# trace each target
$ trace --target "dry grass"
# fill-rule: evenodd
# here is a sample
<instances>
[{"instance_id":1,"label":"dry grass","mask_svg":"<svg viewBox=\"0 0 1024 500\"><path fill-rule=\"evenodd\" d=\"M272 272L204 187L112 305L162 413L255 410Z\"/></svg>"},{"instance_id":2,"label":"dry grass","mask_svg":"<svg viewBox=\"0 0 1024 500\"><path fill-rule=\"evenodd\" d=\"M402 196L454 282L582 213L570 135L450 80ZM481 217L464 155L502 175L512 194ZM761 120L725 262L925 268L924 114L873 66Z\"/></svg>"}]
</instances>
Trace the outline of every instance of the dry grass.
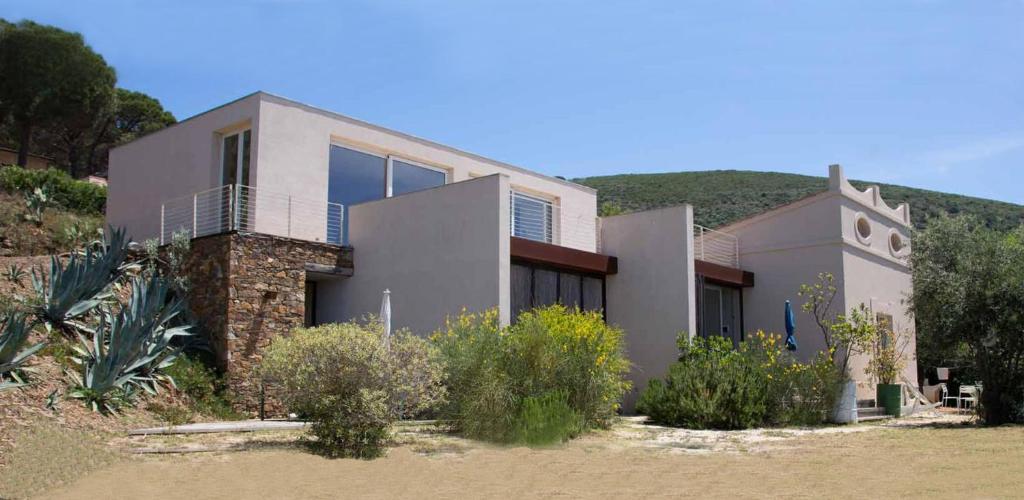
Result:
<instances>
[{"instance_id":1,"label":"dry grass","mask_svg":"<svg viewBox=\"0 0 1024 500\"><path fill-rule=\"evenodd\" d=\"M610 431L594 433L562 447L546 449L505 448L488 446L424 429L400 429L396 445L385 458L371 461L325 459L308 453L295 444L298 433L285 433L120 439L116 446L222 446L239 451L170 455L145 455L117 461L69 485L46 492L46 498L239 498L432 497L453 498L666 496L811 498L815 497L862 498L866 496L901 497L1013 497L1024 491L1024 427L980 428L967 425L921 421L888 427L873 426L717 434L713 439L701 434L675 434L675 430L640 426L634 421L624 421Z\"/></svg>"}]
</instances>

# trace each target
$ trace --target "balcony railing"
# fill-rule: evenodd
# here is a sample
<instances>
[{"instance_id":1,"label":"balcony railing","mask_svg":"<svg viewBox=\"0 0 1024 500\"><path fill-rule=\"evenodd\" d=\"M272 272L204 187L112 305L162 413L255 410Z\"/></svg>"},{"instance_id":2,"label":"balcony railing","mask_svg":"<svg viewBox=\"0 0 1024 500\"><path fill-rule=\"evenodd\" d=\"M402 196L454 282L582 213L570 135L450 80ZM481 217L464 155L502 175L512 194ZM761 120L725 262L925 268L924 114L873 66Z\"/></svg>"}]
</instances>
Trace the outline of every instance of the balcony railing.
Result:
<instances>
[{"instance_id":1,"label":"balcony railing","mask_svg":"<svg viewBox=\"0 0 1024 500\"><path fill-rule=\"evenodd\" d=\"M317 201L242 185L226 185L167 201L161 206L161 244L169 242L175 233L185 232L193 238L232 231L245 231L341 245L343 238L343 208L341 204Z\"/></svg>"},{"instance_id":2,"label":"balcony railing","mask_svg":"<svg viewBox=\"0 0 1024 500\"><path fill-rule=\"evenodd\" d=\"M511 236L592 252L598 252L598 220L596 216L565 209L548 201L519 193L513 192L511 196L510 210L511 214Z\"/></svg>"},{"instance_id":3,"label":"balcony railing","mask_svg":"<svg viewBox=\"0 0 1024 500\"><path fill-rule=\"evenodd\" d=\"M739 255L739 245L738 238L734 235L714 230L694 224L694 258L708 262L738 269L740 268Z\"/></svg>"}]
</instances>

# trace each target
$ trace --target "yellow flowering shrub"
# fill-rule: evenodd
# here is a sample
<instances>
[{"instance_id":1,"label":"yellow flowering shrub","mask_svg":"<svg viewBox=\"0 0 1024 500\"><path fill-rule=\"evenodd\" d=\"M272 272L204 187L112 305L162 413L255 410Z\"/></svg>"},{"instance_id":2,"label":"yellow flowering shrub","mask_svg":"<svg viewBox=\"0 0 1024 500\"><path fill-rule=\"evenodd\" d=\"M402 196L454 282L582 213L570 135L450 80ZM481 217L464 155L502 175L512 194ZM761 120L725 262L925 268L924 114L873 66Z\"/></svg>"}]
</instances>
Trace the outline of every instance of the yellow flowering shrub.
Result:
<instances>
[{"instance_id":1,"label":"yellow flowering shrub","mask_svg":"<svg viewBox=\"0 0 1024 500\"><path fill-rule=\"evenodd\" d=\"M536 443L539 437L526 434L522 429L547 429L542 433L549 438L560 434L550 429L560 429L562 440L586 428L606 425L618 409L621 397L630 386L625 378L630 365L623 352L623 332L605 324L599 313L573 310L557 305L522 313L514 325L501 329L495 310L478 313L463 312L459 317L448 319L445 328L430 336L446 360L449 404L442 416L467 436L495 441Z\"/></svg>"}]
</instances>

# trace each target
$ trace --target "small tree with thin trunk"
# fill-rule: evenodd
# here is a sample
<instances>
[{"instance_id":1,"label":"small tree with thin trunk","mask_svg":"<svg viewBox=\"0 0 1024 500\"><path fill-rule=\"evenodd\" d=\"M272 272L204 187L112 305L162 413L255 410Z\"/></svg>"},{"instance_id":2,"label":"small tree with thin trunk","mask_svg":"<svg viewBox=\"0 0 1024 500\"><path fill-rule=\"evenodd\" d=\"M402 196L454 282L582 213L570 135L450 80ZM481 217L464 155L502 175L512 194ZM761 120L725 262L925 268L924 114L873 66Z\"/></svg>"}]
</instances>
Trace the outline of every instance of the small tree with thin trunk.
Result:
<instances>
[{"instance_id":1,"label":"small tree with thin trunk","mask_svg":"<svg viewBox=\"0 0 1024 500\"><path fill-rule=\"evenodd\" d=\"M834 276L830 273L819 273L817 281L810 285L801 285L798 295L807 300L802 306L803 311L811 315L821 331L826 347L833 363L844 378L849 377L848 367L850 358L855 354L863 352L872 345L878 335L878 329L868 308L863 304L854 308L847 314L836 314L832 310L838 291Z\"/></svg>"}]
</instances>

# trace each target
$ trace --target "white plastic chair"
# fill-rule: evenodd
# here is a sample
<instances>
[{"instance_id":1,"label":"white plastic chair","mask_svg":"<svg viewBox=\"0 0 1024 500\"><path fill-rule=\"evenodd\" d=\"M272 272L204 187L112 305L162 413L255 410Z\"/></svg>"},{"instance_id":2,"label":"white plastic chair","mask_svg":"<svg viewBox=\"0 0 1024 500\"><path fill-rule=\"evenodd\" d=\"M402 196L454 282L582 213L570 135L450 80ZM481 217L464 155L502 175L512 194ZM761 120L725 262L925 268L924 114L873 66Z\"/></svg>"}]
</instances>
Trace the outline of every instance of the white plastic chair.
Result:
<instances>
[{"instance_id":1,"label":"white plastic chair","mask_svg":"<svg viewBox=\"0 0 1024 500\"><path fill-rule=\"evenodd\" d=\"M951 395L949 391L946 383L940 383L940 400L943 407L945 407L947 401L953 401L956 408L959 412L960 406L960 400L959 396Z\"/></svg>"},{"instance_id":2,"label":"white plastic chair","mask_svg":"<svg viewBox=\"0 0 1024 500\"><path fill-rule=\"evenodd\" d=\"M961 385L959 391L959 397L960 403L958 403L958 409L961 403L965 412L968 408L968 404L972 408L976 407L978 395L978 387L971 385Z\"/></svg>"}]
</instances>

